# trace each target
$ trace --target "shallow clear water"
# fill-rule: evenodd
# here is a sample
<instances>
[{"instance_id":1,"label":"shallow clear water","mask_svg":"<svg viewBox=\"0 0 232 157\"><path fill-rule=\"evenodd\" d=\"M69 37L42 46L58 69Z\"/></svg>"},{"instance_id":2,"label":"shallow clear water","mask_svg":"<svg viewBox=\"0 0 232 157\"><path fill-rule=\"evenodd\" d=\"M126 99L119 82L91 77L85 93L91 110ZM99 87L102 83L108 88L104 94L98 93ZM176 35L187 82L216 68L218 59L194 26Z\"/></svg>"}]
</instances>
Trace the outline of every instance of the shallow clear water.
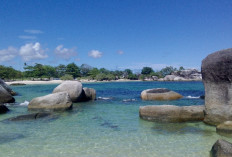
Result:
<instances>
[{"instance_id":1,"label":"shallow clear water","mask_svg":"<svg viewBox=\"0 0 232 157\"><path fill-rule=\"evenodd\" d=\"M50 119L39 119L35 121L9 122L4 119L18 115L30 113L27 109L27 106L20 105L8 106L11 111L8 113L0 116L0 156L22 156L55 157L59 156L98 157L120 157L124 156L131 157L139 157L143 156L150 157L183 157L202 157L209 156L210 149L217 139L221 138L232 142L232 139L217 135L215 127L208 126L201 122L193 123L157 123L145 121L139 118L139 106L150 105L157 105L170 104L182 106L185 105L200 105L204 104L203 99L195 98L204 95L204 88L202 82L126 82L124 83L99 83L83 84L84 87L88 87L95 88L97 92L97 97L102 97L99 100L85 103L76 103L71 111L56 113L57 117ZM15 97L17 102L22 104L25 100L29 101L33 98L51 93L57 85L28 85L26 86L11 87L20 95ZM181 99L173 101L141 101L140 96L141 90L152 88L162 88L170 89L180 93L185 97ZM188 98L189 95L193 98Z\"/></svg>"}]
</instances>

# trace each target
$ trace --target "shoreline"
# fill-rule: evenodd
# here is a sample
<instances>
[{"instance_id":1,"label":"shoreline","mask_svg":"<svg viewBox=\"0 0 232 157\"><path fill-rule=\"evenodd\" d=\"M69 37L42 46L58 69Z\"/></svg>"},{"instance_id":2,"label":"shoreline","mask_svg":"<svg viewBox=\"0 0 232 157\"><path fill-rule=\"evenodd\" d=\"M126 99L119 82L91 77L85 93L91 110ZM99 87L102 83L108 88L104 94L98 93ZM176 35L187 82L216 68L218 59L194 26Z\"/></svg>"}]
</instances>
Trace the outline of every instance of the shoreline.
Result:
<instances>
[{"instance_id":1,"label":"shoreline","mask_svg":"<svg viewBox=\"0 0 232 157\"><path fill-rule=\"evenodd\" d=\"M134 80L121 79L119 80L104 81L90 80L77 80L80 81L82 83L99 83L116 82L189 82L193 81L198 82L202 82L202 80L190 80L174 81L150 81ZM24 80L22 81L18 81L4 82L8 85L15 84L21 84L29 85L46 84L60 84L66 80L58 80L42 81L34 81L28 80ZM73 81L75 81L74 79Z\"/></svg>"}]
</instances>

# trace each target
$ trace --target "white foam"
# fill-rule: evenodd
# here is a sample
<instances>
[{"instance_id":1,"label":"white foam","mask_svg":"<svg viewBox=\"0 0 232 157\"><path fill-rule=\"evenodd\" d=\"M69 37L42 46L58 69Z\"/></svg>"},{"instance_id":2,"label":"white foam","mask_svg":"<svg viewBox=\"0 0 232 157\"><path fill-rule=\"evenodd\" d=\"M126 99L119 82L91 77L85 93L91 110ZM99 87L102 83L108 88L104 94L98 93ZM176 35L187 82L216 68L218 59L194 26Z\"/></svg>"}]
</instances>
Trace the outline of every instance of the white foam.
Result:
<instances>
[{"instance_id":1,"label":"white foam","mask_svg":"<svg viewBox=\"0 0 232 157\"><path fill-rule=\"evenodd\" d=\"M98 100L111 100L113 98L107 97L98 97Z\"/></svg>"},{"instance_id":2,"label":"white foam","mask_svg":"<svg viewBox=\"0 0 232 157\"><path fill-rule=\"evenodd\" d=\"M200 97L199 95L198 97L192 96L188 96L185 98L194 99L199 99Z\"/></svg>"},{"instance_id":3,"label":"white foam","mask_svg":"<svg viewBox=\"0 0 232 157\"><path fill-rule=\"evenodd\" d=\"M19 104L21 106L28 106L29 102L30 101L25 100L24 102Z\"/></svg>"},{"instance_id":4,"label":"white foam","mask_svg":"<svg viewBox=\"0 0 232 157\"><path fill-rule=\"evenodd\" d=\"M136 99L123 99L123 102L129 102L136 101Z\"/></svg>"}]
</instances>

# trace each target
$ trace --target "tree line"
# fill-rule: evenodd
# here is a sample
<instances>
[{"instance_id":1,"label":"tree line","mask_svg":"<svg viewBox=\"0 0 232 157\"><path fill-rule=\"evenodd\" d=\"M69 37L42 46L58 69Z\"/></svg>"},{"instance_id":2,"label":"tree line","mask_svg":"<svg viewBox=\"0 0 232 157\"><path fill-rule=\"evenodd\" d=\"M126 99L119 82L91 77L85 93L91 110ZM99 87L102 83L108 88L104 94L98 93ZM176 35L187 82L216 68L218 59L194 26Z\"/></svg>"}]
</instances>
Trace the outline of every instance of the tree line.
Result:
<instances>
[{"instance_id":1,"label":"tree line","mask_svg":"<svg viewBox=\"0 0 232 157\"><path fill-rule=\"evenodd\" d=\"M154 76L161 78L165 77L166 75L170 75L172 72L185 69L182 66L178 69L171 66L168 66L164 68L159 71L155 71L150 67L143 67L142 71L139 73L135 73L130 69L121 70L117 70L113 71L102 68L99 69L86 64L82 64L81 66L78 66L74 63L66 64L68 65L61 64L57 66L44 65L37 63L33 66L31 65L27 65L25 62L24 67L24 71L15 70L14 68L1 65L0 66L0 78L4 79L4 80L27 79L36 79L34 78L41 79L48 79L48 80L52 78L55 79L69 80L78 79L83 79L103 81L104 80L112 80L125 79L136 80L148 78Z\"/></svg>"}]
</instances>

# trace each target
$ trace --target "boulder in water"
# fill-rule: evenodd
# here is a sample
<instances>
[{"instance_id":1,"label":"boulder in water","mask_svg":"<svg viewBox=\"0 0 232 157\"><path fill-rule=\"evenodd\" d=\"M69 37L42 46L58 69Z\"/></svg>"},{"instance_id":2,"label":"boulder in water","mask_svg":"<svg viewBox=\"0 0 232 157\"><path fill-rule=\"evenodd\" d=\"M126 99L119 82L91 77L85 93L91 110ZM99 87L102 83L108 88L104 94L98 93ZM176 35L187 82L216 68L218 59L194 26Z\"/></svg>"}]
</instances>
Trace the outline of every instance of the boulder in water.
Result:
<instances>
[{"instance_id":1,"label":"boulder in water","mask_svg":"<svg viewBox=\"0 0 232 157\"><path fill-rule=\"evenodd\" d=\"M31 120L35 120L41 118L49 117L53 116L51 113L41 112L37 113L34 113L30 114L22 115L7 119L7 120L14 121L20 121Z\"/></svg>"},{"instance_id":2,"label":"boulder in water","mask_svg":"<svg viewBox=\"0 0 232 157\"><path fill-rule=\"evenodd\" d=\"M216 130L217 132L218 133L225 133L232 134L232 121L226 121L218 125L217 126Z\"/></svg>"},{"instance_id":3,"label":"boulder in water","mask_svg":"<svg viewBox=\"0 0 232 157\"><path fill-rule=\"evenodd\" d=\"M213 146L210 153L211 153L211 157L232 157L232 143L230 143L224 140L220 139L218 140L217 140L215 144Z\"/></svg>"},{"instance_id":4,"label":"boulder in water","mask_svg":"<svg viewBox=\"0 0 232 157\"><path fill-rule=\"evenodd\" d=\"M156 88L154 89L149 89L142 91L141 96L142 100L174 100L182 98L183 96L178 93L175 92L165 88Z\"/></svg>"},{"instance_id":5,"label":"boulder in water","mask_svg":"<svg viewBox=\"0 0 232 157\"><path fill-rule=\"evenodd\" d=\"M2 114L8 112L9 110L5 105L1 105L0 103L0 114Z\"/></svg>"},{"instance_id":6,"label":"boulder in water","mask_svg":"<svg viewBox=\"0 0 232 157\"><path fill-rule=\"evenodd\" d=\"M4 87L0 85L0 103L14 103L15 101L15 100L9 92L4 88L2 88Z\"/></svg>"},{"instance_id":7,"label":"boulder in water","mask_svg":"<svg viewBox=\"0 0 232 157\"><path fill-rule=\"evenodd\" d=\"M232 48L224 50L218 51L207 56L202 62L201 70L202 72L203 81L205 89L205 103L206 109L204 122L208 124L215 125L217 125L225 121L232 120Z\"/></svg>"},{"instance_id":8,"label":"boulder in water","mask_svg":"<svg viewBox=\"0 0 232 157\"><path fill-rule=\"evenodd\" d=\"M82 97L82 91L83 93L82 84L80 82L76 81L66 81L62 83L53 90L53 93L63 92L67 92L69 95L72 101L72 102L76 102L81 101Z\"/></svg>"},{"instance_id":9,"label":"boulder in water","mask_svg":"<svg viewBox=\"0 0 232 157\"><path fill-rule=\"evenodd\" d=\"M182 107L171 105L161 105L159 106L154 105L150 106L144 106L140 107L139 112L140 118L144 119L145 120L161 122L179 122L198 121L202 121L204 118L204 106L182 106Z\"/></svg>"},{"instance_id":10,"label":"boulder in water","mask_svg":"<svg viewBox=\"0 0 232 157\"><path fill-rule=\"evenodd\" d=\"M72 106L72 102L70 98L68 93L64 92L58 92L60 93L55 93L40 97L35 98L31 100L28 106L28 109L31 110L66 110L71 108Z\"/></svg>"},{"instance_id":11,"label":"boulder in water","mask_svg":"<svg viewBox=\"0 0 232 157\"><path fill-rule=\"evenodd\" d=\"M83 94L82 101L96 100L96 90L92 88L85 88L87 87L83 88Z\"/></svg>"}]
</instances>

